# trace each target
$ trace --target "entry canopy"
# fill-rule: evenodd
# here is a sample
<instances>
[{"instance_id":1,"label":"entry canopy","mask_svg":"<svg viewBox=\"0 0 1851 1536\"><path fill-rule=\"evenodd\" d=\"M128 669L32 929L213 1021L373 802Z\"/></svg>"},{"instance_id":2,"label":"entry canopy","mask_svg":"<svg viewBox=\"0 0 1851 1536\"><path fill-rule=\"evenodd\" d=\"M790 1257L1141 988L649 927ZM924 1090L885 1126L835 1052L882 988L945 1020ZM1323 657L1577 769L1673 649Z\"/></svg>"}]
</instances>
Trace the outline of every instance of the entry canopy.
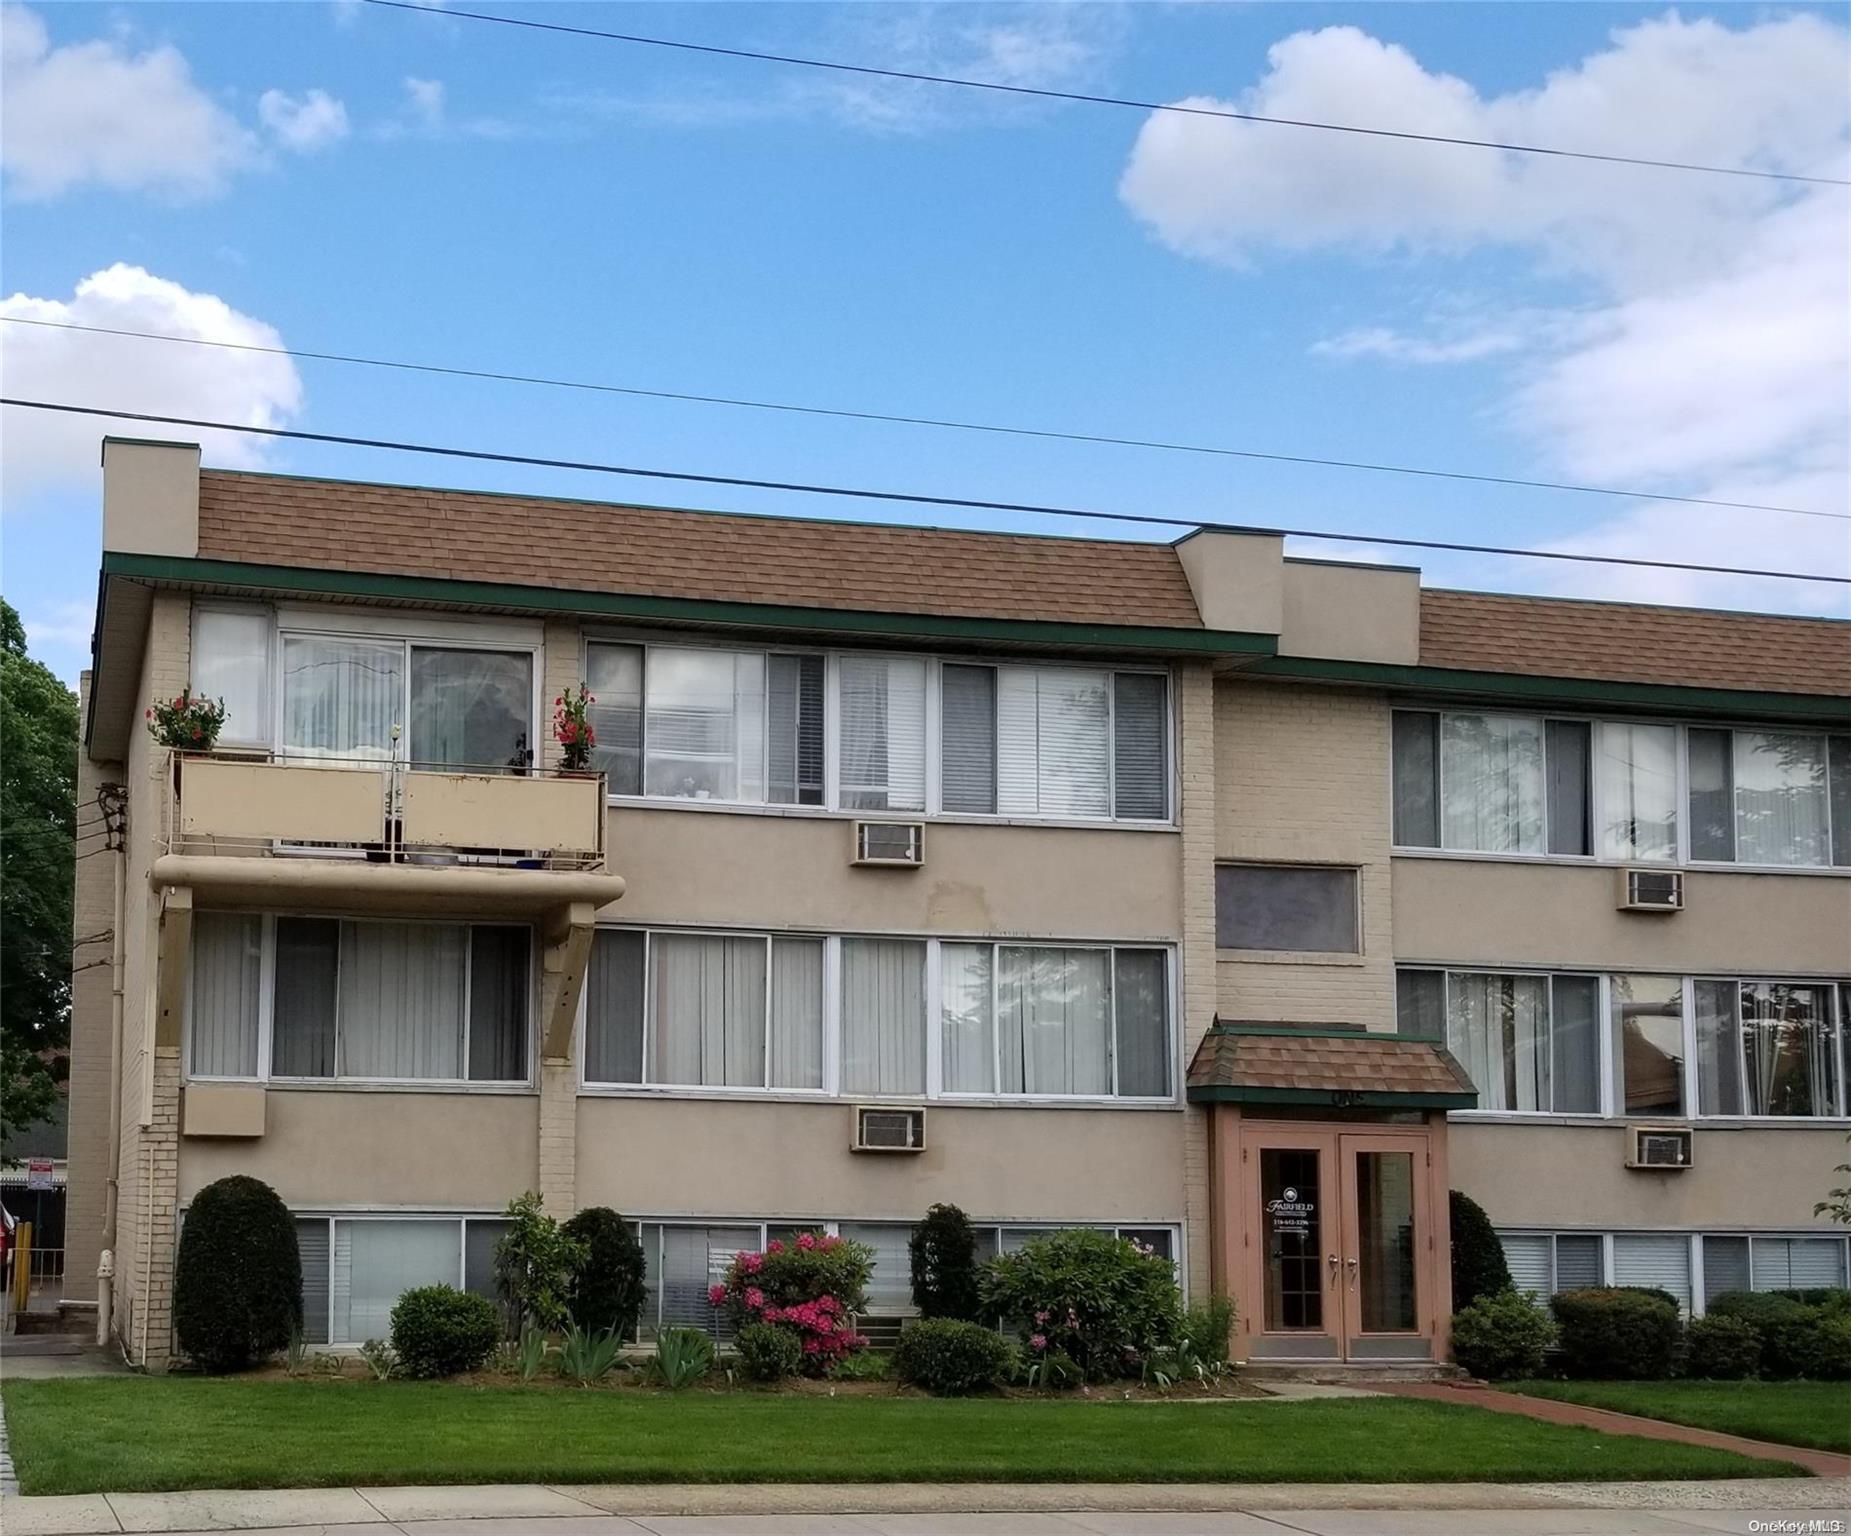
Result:
<instances>
[{"instance_id":1,"label":"entry canopy","mask_svg":"<svg viewBox=\"0 0 1851 1536\"><path fill-rule=\"evenodd\" d=\"M1217 1019L1195 1054L1186 1079L1189 1102L1353 1108L1467 1110L1477 1107L1477 1093L1464 1069L1444 1046L1436 1041L1366 1031L1359 1026L1299 1026L1281 1022L1225 1021Z\"/></svg>"}]
</instances>

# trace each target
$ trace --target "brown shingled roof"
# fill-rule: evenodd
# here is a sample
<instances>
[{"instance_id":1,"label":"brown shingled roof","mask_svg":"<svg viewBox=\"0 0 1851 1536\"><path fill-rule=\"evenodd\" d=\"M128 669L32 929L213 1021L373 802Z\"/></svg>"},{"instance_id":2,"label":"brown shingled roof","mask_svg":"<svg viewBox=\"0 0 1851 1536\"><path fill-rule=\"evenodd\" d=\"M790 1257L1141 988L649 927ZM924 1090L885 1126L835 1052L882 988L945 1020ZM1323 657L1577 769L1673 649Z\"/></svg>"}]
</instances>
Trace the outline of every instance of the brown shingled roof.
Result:
<instances>
[{"instance_id":1,"label":"brown shingled roof","mask_svg":"<svg viewBox=\"0 0 1851 1536\"><path fill-rule=\"evenodd\" d=\"M1300 1103L1332 1103L1333 1096L1374 1095L1465 1098L1475 1104L1475 1091L1466 1073L1450 1052L1435 1042L1359 1030L1343 1032L1278 1025L1217 1027L1204 1036L1189 1069L1187 1083L1191 1099L1244 1098L1277 1102L1287 1094Z\"/></svg>"},{"instance_id":2,"label":"brown shingled roof","mask_svg":"<svg viewBox=\"0 0 1851 1536\"><path fill-rule=\"evenodd\" d=\"M1843 621L1426 589L1421 594L1420 663L1426 667L1805 694L1851 695L1851 625Z\"/></svg>"},{"instance_id":3,"label":"brown shingled roof","mask_svg":"<svg viewBox=\"0 0 1851 1536\"><path fill-rule=\"evenodd\" d=\"M1162 545L677 511L606 504L205 470L200 475L199 556L250 563L491 582L572 590L850 610L1197 629L1204 627L1174 551Z\"/></svg>"}]
</instances>

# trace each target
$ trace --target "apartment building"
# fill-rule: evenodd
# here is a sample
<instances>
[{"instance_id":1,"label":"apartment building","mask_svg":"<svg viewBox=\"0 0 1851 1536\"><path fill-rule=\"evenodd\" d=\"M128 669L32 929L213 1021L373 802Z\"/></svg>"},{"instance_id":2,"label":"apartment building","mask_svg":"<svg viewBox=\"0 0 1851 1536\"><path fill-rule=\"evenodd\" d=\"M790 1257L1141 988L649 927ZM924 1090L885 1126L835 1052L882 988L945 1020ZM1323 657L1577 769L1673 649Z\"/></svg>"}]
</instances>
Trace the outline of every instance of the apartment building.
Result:
<instances>
[{"instance_id":1,"label":"apartment building","mask_svg":"<svg viewBox=\"0 0 1851 1536\"><path fill-rule=\"evenodd\" d=\"M1211 530L1163 545L756 517L204 470L192 444L104 442L104 553L79 790L126 806L120 852L78 863L77 928L114 932L113 963L78 975L73 1044L70 1295L111 1255L103 1326L150 1367L169 1361L173 1242L194 1192L233 1171L267 1180L298 1215L310 1340L340 1346L382 1335L396 1295L433 1279L486 1289L506 1202L537 1189L555 1212L609 1204L639 1223L651 1276L646 1326L712 1322L705 1287L734 1250L820 1224L874 1248L873 1314L905 1314L907 1228L935 1200L963 1206L993 1252L1057 1226L1103 1226L1168 1253L1190 1293L1235 1296L1240 1359L1428 1363L1447 1348L1449 1187L1487 1207L1523 1284L1663 1283L1697 1312L1720 1287L1845 1282L1846 1238L1811 1214L1844 1147L1851 996L1851 627L1844 623L1423 590L1416 570L1287 559L1278 537ZM213 752L175 755L149 737L143 710L190 684L230 710ZM549 726L554 698L583 682L596 697L593 772L567 772Z\"/></svg>"}]
</instances>

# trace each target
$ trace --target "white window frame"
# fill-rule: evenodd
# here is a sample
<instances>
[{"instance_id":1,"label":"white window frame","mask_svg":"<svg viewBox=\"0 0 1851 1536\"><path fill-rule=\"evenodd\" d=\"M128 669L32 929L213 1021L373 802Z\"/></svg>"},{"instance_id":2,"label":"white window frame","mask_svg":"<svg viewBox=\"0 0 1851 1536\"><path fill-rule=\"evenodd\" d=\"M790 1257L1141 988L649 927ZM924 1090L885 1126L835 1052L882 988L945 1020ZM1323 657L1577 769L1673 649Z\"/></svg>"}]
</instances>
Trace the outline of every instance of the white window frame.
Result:
<instances>
[{"instance_id":1,"label":"white window frame","mask_svg":"<svg viewBox=\"0 0 1851 1536\"><path fill-rule=\"evenodd\" d=\"M1598 1109L1586 1111L1499 1109L1450 1110L1447 1117L1462 1119L1591 1122L1614 1117L1614 1071L1610 1021L1611 991L1607 974L1590 970L1562 967L1426 964L1398 961L1395 971L1438 971L1443 977L1443 1005L1442 1032L1438 1042L1450 1050L1449 1033L1452 976L1456 975L1541 976L1547 981L1550 1030L1554 1029L1554 985L1558 975L1597 982L1595 1031ZM1513 1232L1534 1230L1511 1228Z\"/></svg>"},{"instance_id":2,"label":"white window frame","mask_svg":"<svg viewBox=\"0 0 1851 1536\"><path fill-rule=\"evenodd\" d=\"M338 1208L315 1207L306 1209L291 1209L289 1213L294 1223L322 1221L327 1227L328 1273L323 1277L328 1299L324 1329L328 1336L328 1342L307 1346L313 1350L348 1351L358 1349L366 1340L338 1340L333 1337L334 1286L331 1282L334 1250L334 1223L372 1221L456 1223L458 1261L455 1285L459 1291L465 1289L467 1273L468 1223L472 1221L507 1224L509 1219L505 1211L434 1212L425 1207L403 1211L388 1209L343 1210Z\"/></svg>"},{"instance_id":3,"label":"white window frame","mask_svg":"<svg viewBox=\"0 0 1851 1536\"><path fill-rule=\"evenodd\" d=\"M206 613L221 613L250 618L262 618L265 622L265 650L262 658L269 716L252 735L245 736L221 736L220 741L227 751L255 752L268 750L276 738L281 676L279 661L281 645L273 609L264 604L214 599L198 599L193 603L189 624L189 647L196 647L199 616ZM192 654L189 650L189 687L193 678Z\"/></svg>"},{"instance_id":4,"label":"white window frame","mask_svg":"<svg viewBox=\"0 0 1851 1536\"><path fill-rule=\"evenodd\" d=\"M599 931L642 932L645 942L643 1018L643 1073L647 1074L653 1033L653 935L764 939L821 939L823 946L822 981L823 1081L821 1089L603 1082L586 1077L589 988L581 988L576 1027L579 1092L588 1096L788 1099L808 1102L881 1100L902 1103L938 1103L962 1107L1090 1106L1116 1108L1174 1108L1180 1094L1177 1052L1179 967L1174 943L1133 939L999 939L991 935L966 935L715 928L693 925L600 923ZM943 1087L942 946L949 943L992 946L992 1050L997 1049L994 1016L996 974L995 947L1155 951L1165 955L1165 1052L1171 1091L1164 1096L1100 1095L1043 1095L947 1092ZM922 943L925 949L926 1071L924 1092L887 1095L848 1092L841 1085L841 946L845 938ZM1116 989L1114 972L1112 1030L1113 1082L1117 1081ZM768 990L766 1060L769 1073L770 996ZM767 989L771 982L767 949Z\"/></svg>"},{"instance_id":5,"label":"white window frame","mask_svg":"<svg viewBox=\"0 0 1851 1536\"><path fill-rule=\"evenodd\" d=\"M1730 732L1754 731L1828 738L1851 733L1847 730L1813 725L1788 725L1738 720L1694 721L1659 716L1624 714L1591 715L1495 706L1474 709L1454 703L1423 703L1411 701L1394 703L1391 713L1517 717L1553 721L1583 724L1591 728L1588 782L1591 851L1583 855L1548 852L1549 816L1547 792L1543 799L1544 851L1535 853L1486 851L1394 844L1390 852L1397 857L1591 865L1613 868L1651 865L1665 868L1686 867L1705 872L1731 872L1851 878L1851 866L1755 864L1697 859L1691 856L1688 734L1691 729L1712 729ZM1599 830L1605 819L1606 803L1595 761L1598 727L1603 724L1671 727L1676 733L1676 830L1674 855L1671 859L1607 858L1599 853ZM1445 788L1443 756L1436 754L1435 775L1436 804L1443 829ZM1826 800L1826 845L1829 859L1832 842L1831 800L1828 777ZM1391 752L1389 779L1391 822L1394 799L1394 764Z\"/></svg>"},{"instance_id":6,"label":"white window frame","mask_svg":"<svg viewBox=\"0 0 1851 1536\"><path fill-rule=\"evenodd\" d=\"M1177 690L1174 669L1162 663L1102 661L1094 665L1071 658L1005 657L882 649L734 643L706 636L671 637L588 629L580 637L580 673L588 676L591 645L626 645L643 652L643 708L646 716L650 651L663 648L761 654L822 655L825 663L824 708L824 793L822 805L796 805L757 800L697 800L671 796L610 794L610 805L882 820L927 820L963 823L1175 831L1178 824ZM942 670L945 665L1006 666L1107 674L1106 753L1109 803L1115 810L1102 818L948 811L942 807ZM843 658L920 660L925 665L925 804L922 809L887 811L843 806L841 789L840 672ZM1160 818L1121 818L1116 815L1116 689L1111 680L1120 672L1162 677L1165 688L1165 815ZM647 751L645 718L643 752Z\"/></svg>"},{"instance_id":7,"label":"white window frame","mask_svg":"<svg viewBox=\"0 0 1851 1536\"><path fill-rule=\"evenodd\" d=\"M1851 1023L1844 1015L1845 992L1839 978L1697 973L1683 977L1686 1057L1686 1120L1719 1122L1745 1122L1760 1126L1826 1127L1851 1119L1851 1051L1847 1051L1847 1030ZM1725 1112L1701 1114L1694 995L1697 982L1742 986L1786 986L1818 989L1826 993L1826 1026L1835 1037L1838 1056L1837 1101L1832 1111L1816 1116L1767 1115Z\"/></svg>"},{"instance_id":8,"label":"white window frame","mask_svg":"<svg viewBox=\"0 0 1851 1536\"><path fill-rule=\"evenodd\" d=\"M254 1078L193 1073L191 1050L193 1025L190 985L183 1028L182 1055L186 1082L256 1082L289 1089L348 1090L461 1091L499 1093L531 1091L534 1085L537 1045L539 955L537 939L532 924L513 922L502 923L440 918L354 917L315 913L261 914L262 928L258 1020L258 1072ZM460 926L471 934L465 948L461 1017L463 1066L467 1069L471 995L473 984L473 930L480 927L520 928L529 936L526 1036L526 1075L520 1079L398 1078L342 1076L313 1077L277 1075L272 1072L276 957L276 925L279 916L368 925ZM339 1061L338 945L335 1001L336 1060Z\"/></svg>"}]
</instances>

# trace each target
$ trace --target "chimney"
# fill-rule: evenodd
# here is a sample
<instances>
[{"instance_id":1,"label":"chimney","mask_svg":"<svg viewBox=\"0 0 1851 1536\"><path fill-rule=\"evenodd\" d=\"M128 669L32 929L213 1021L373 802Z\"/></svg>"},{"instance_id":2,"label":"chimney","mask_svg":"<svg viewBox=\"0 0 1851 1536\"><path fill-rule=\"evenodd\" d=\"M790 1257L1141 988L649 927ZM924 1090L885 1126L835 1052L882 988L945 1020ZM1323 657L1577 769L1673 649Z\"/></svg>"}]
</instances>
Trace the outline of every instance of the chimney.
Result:
<instances>
[{"instance_id":1,"label":"chimney","mask_svg":"<svg viewBox=\"0 0 1851 1536\"><path fill-rule=\"evenodd\" d=\"M103 440L103 549L108 552L196 557L198 553L200 446L193 443L165 442L107 436Z\"/></svg>"}]
</instances>

